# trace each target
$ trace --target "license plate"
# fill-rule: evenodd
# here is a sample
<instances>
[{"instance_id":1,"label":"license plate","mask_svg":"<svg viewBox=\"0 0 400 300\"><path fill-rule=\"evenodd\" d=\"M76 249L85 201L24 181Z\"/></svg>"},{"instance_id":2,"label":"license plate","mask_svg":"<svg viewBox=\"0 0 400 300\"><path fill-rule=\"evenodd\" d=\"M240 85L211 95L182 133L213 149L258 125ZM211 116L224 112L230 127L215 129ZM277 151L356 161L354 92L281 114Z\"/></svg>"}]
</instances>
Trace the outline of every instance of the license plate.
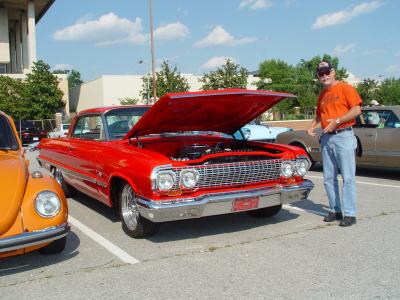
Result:
<instances>
[{"instance_id":1,"label":"license plate","mask_svg":"<svg viewBox=\"0 0 400 300\"><path fill-rule=\"evenodd\" d=\"M257 208L259 204L259 197L250 197L248 198L241 198L235 199L233 204L232 211L234 212L238 211L242 211L246 210L253 209Z\"/></svg>"},{"instance_id":2,"label":"license plate","mask_svg":"<svg viewBox=\"0 0 400 300\"><path fill-rule=\"evenodd\" d=\"M38 141L40 139L37 137L33 137L33 141Z\"/></svg>"}]
</instances>

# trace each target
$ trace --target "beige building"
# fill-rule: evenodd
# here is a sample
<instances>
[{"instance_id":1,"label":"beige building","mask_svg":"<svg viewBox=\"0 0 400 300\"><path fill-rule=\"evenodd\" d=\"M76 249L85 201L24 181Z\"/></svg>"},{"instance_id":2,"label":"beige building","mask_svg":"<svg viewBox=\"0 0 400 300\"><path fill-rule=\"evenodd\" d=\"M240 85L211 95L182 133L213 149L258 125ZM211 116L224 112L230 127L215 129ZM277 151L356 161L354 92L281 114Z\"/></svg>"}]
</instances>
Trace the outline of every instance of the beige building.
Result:
<instances>
[{"instance_id":1,"label":"beige building","mask_svg":"<svg viewBox=\"0 0 400 300\"><path fill-rule=\"evenodd\" d=\"M75 88L70 90L70 108L71 112L78 112L88 108L105 106L120 105L120 100L122 99L129 98L142 99L140 92L142 89L142 77L146 75L104 75L90 82L87 82ZM180 74L185 78L186 78L190 86L190 91L199 91L201 88L201 84L199 80L201 76L190 74ZM259 79L249 74L247 89L256 89L255 82ZM146 100L141 100L141 103L144 104Z\"/></svg>"},{"instance_id":2,"label":"beige building","mask_svg":"<svg viewBox=\"0 0 400 300\"><path fill-rule=\"evenodd\" d=\"M33 62L37 61L36 44L36 25L41 19L56 0L0 0L0 75L3 75L15 78L24 79L31 70ZM64 93L63 99L66 103L65 112L67 117L69 110L69 96L67 76L64 74L56 74L59 79L59 87Z\"/></svg>"}]
</instances>

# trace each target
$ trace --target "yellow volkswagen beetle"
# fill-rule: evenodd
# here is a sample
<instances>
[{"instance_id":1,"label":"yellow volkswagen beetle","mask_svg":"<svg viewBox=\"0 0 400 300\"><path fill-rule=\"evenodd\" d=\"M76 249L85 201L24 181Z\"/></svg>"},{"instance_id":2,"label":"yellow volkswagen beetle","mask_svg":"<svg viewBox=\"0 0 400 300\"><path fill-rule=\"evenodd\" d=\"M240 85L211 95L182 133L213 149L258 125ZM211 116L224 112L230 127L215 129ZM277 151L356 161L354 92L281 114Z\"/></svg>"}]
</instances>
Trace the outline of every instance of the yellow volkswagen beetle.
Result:
<instances>
[{"instance_id":1,"label":"yellow volkswagen beetle","mask_svg":"<svg viewBox=\"0 0 400 300\"><path fill-rule=\"evenodd\" d=\"M13 120L0 110L0 258L10 256L22 254L36 250L44 254L60 253L65 248L66 238L70 228L67 222L68 212L66 199L60 187L53 178L38 171L30 174L28 170L28 162L25 157Z\"/></svg>"}]
</instances>

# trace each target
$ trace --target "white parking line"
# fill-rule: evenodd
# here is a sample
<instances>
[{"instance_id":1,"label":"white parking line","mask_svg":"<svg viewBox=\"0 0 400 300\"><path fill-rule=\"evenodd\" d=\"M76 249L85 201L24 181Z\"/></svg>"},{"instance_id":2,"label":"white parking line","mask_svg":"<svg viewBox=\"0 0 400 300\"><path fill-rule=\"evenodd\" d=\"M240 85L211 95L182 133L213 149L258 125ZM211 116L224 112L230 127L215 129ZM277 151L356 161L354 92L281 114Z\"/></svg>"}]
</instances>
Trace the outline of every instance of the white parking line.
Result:
<instances>
[{"instance_id":1,"label":"white parking line","mask_svg":"<svg viewBox=\"0 0 400 300\"><path fill-rule=\"evenodd\" d=\"M90 238L102 246L125 263L132 264L136 264L141 262L135 258L131 256L120 248L115 245L94 231L76 219L70 215L68 219L69 223L76 227Z\"/></svg>"},{"instance_id":2,"label":"white parking line","mask_svg":"<svg viewBox=\"0 0 400 300\"><path fill-rule=\"evenodd\" d=\"M282 207L290 210L294 210L298 211L305 212L318 215L323 216L324 216L327 214L325 213L312 210L304 209L288 204L284 204L286 205L282 205L284 206Z\"/></svg>"},{"instance_id":3,"label":"white parking line","mask_svg":"<svg viewBox=\"0 0 400 300\"><path fill-rule=\"evenodd\" d=\"M381 184L365 182L360 181L356 181L357 184L362 184L376 186L386 187L395 188L400 188L400 186L396 185L391 185ZM307 175L307 177L312 178L323 179L323 177L321 176L315 176ZM339 180L342 180L340 177Z\"/></svg>"}]
</instances>

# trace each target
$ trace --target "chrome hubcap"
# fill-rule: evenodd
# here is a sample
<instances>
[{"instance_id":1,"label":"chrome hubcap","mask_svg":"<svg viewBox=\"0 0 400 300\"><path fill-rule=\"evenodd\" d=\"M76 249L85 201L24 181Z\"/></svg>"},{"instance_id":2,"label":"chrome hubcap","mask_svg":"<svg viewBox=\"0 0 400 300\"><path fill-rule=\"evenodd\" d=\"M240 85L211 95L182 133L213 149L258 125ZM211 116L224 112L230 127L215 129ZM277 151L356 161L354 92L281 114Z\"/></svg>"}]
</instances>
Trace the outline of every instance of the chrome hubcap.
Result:
<instances>
[{"instance_id":1,"label":"chrome hubcap","mask_svg":"<svg viewBox=\"0 0 400 300\"><path fill-rule=\"evenodd\" d=\"M123 220L129 230L135 230L137 226L139 214L136 199L134 196L133 190L129 184L125 185L122 191L121 198L121 205Z\"/></svg>"}]
</instances>

